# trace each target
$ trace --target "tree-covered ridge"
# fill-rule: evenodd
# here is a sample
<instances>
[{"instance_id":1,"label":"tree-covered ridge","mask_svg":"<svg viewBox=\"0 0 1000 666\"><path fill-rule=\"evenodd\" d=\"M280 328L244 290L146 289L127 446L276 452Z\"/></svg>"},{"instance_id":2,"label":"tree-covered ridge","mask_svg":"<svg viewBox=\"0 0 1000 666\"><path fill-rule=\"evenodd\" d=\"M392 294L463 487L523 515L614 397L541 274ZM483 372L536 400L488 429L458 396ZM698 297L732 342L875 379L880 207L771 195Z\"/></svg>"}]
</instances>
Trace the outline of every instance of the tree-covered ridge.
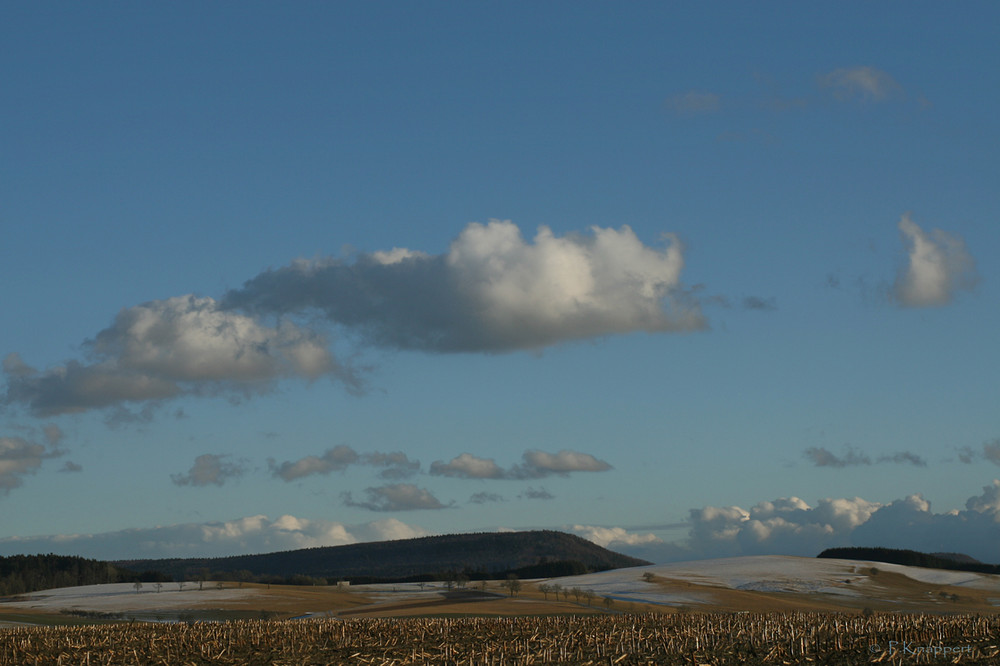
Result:
<instances>
[{"instance_id":1,"label":"tree-covered ridge","mask_svg":"<svg viewBox=\"0 0 1000 666\"><path fill-rule=\"evenodd\" d=\"M875 561L910 566L929 568L975 572L990 574L1000 574L1000 565L985 564L978 562L960 561L951 557L943 557L939 555L929 554L911 550L876 547L846 547L826 549L816 557L826 558Z\"/></svg>"},{"instance_id":2,"label":"tree-covered ridge","mask_svg":"<svg viewBox=\"0 0 1000 666\"><path fill-rule=\"evenodd\" d=\"M140 573L122 568L107 562L87 559L80 557L48 554L20 555L0 557L0 596L9 596L47 589L107 583L142 581L155 581L164 577L152 572Z\"/></svg>"},{"instance_id":3,"label":"tree-covered ridge","mask_svg":"<svg viewBox=\"0 0 1000 666\"><path fill-rule=\"evenodd\" d=\"M264 554L231 557L122 561L115 564L135 570L155 570L178 579L193 579L207 571L215 573L238 572L258 578L274 576L288 577L294 575L337 580L394 580L438 577L449 572L463 573L472 578L502 574L548 563L571 562L573 570L596 571L649 564L644 561L607 550L575 535L553 531L462 534L313 548Z\"/></svg>"}]
</instances>

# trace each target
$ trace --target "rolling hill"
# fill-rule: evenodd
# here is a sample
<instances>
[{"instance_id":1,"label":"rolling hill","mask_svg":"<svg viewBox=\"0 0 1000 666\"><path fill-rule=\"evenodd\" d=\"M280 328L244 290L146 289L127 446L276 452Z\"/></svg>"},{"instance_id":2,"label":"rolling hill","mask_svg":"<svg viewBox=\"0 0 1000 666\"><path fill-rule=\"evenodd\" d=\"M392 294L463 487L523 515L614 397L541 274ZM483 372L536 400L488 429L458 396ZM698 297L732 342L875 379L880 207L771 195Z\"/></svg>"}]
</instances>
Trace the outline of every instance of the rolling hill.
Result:
<instances>
[{"instance_id":1,"label":"rolling hill","mask_svg":"<svg viewBox=\"0 0 1000 666\"><path fill-rule=\"evenodd\" d=\"M490 577L513 572L526 577L542 577L583 573L650 564L644 561L610 551L577 536L555 531L524 531L449 535L306 549L263 554L216 558L159 559L120 561L115 565L135 571L159 571L177 580L190 580L223 574L257 578L280 577L287 579L295 576L359 582L386 581L438 577L447 573L463 573L471 578Z\"/></svg>"}]
</instances>

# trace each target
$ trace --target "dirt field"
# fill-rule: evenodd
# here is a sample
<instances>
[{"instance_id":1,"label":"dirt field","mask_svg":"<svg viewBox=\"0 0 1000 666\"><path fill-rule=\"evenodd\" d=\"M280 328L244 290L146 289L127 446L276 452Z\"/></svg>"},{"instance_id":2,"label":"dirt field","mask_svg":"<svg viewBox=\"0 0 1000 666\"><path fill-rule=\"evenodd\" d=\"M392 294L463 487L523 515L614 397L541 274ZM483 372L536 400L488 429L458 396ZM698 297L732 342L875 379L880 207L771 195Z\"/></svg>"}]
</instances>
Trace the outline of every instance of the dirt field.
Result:
<instances>
[{"instance_id":1,"label":"dirt field","mask_svg":"<svg viewBox=\"0 0 1000 666\"><path fill-rule=\"evenodd\" d=\"M240 666L348 664L477 666L547 664L571 666L674 664L753 665L825 664L829 666L854 666L865 662L995 664L1000 654L996 639L1000 617L934 615L778 613L699 614L635 614L472 618L379 618L178 624L126 623L77 627L19 627L0 629L0 663L11 666L81 664L108 666L207 664Z\"/></svg>"}]
</instances>

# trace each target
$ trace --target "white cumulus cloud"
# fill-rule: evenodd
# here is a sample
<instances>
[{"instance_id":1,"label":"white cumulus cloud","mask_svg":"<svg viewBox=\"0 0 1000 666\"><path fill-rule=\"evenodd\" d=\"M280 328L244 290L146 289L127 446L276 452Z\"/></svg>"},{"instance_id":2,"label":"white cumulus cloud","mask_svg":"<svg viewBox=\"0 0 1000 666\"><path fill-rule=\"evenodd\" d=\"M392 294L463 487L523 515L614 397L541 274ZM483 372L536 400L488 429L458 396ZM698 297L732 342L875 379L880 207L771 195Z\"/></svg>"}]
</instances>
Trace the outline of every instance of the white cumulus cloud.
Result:
<instances>
[{"instance_id":1,"label":"white cumulus cloud","mask_svg":"<svg viewBox=\"0 0 1000 666\"><path fill-rule=\"evenodd\" d=\"M749 555L780 554L814 556L826 548L850 546L875 546L918 550L925 552L961 552L986 562L996 561L995 544L1000 542L1000 480L993 480L980 494L969 499L965 509L935 514L929 501L917 494L885 504L854 498L828 498L819 500L814 506L799 498L793 497L760 502L748 510L737 506L719 507L710 506L690 510L688 538L679 544L667 544L659 551L659 558L676 560Z\"/></svg>"},{"instance_id":2,"label":"white cumulus cloud","mask_svg":"<svg viewBox=\"0 0 1000 666\"><path fill-rule=\"evenodd\" d=\"M311 380L327 374L336 375L351 383L354 379L335 362L323 337L286 321L269 327L244 314L220 310L215 300L188 295L146 303L121 310L111 325L85 344L92 362L73 361L39 372L26 364L14 353L3 361L8 383L6 403L26 405L36 415L45 416L162 400L186 394L246 394L266 391L280 378L296 376Z\"/></svg>"},{"instance_id":3,"label":"white cumulus cloud","mask_svg":"<svg viewBox=\"0 0 1000 666\"><path fill-rule=\"evenodd\" d=\"M361 333L372 345L443 352L504 352L522 349L537 349L567 341L640 331L653 333L696 330L706 326L699 307L682 289L680 276L684 263L681 246L673 235L664 235L665 248L646 247L628 226L617 229L592 227L589 233L559 237L546 227L541 227L531 243L525 241L518 227L509 221L492 220L486 224L470 223L453 242L446 254L434 256L401 248L359 256L352 264L333 257L314 261L298 260L285 267L264 272L225 296L224 306L256 313L285 314L317 310L335 323Z\"/></svg>"},{"instance_id":4,"label":"white cumulus cloud","mask_svg":"<svg viewBox=\"0 0 1000 666\"><path fill-rule=\"evenodd\" d=\"M907 215L902 217L898 225L908 252L907 264L898 274L894 285L893 294L897 302L904 307L933 307L950 303L956 291L963 289L971 289L977 281L975 262L967 250L964 241L939 229L935 229L928 234Z\"/></svg>"},{"instance_id":5,"label":"white cumulus cloud","mask_svg":"<svg viewBox=\"0 0 1000 666\"><path fill-rule=\"evenodd\" d=\"M633 533L621 527L608 527L581 525L573 525L570 531L600 546L613 549L617 546L641 546L651 544L662 543L662 539L651 533L641 534Z\"/></svg>"},{"instance_id":6,"label":"white cumulus cloud","mask_svg":"<svg viewBox=\"0 0 1000 666\"><path fill-rule=\"evenodd\" d=\"M357 525L349 525L334 521L300 518L287 514L271 520L267 515L255 515L222 522L190 523L144 529L130 529L107 533L0 538L0 555L45 552L112 560L172 557L219 557L317 547L428 536L430 532L394 519L383 520Z\"/></svg>"}]
</instances>

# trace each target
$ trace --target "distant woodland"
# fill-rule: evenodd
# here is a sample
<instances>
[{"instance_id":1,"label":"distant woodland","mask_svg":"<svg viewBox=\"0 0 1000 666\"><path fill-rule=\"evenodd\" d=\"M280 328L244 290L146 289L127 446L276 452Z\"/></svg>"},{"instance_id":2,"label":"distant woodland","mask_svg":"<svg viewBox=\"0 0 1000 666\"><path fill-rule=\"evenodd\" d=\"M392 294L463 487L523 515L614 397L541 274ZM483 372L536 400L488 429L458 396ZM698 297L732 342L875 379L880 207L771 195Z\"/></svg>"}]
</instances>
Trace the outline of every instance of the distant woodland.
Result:
<instances>
[{"instance_id":1,"label":"distant woodland","mask_svg":"<svg viewBox=\"0 0 1000 666\"><path fill-rule=\"evenodd\" d=\"M877 547L868 548L862 547L849 547L826 549L817 556L821 558L863 560L929 568L974 572L990 574L1000 574L1000 565L984 564L969 557L957 554L929 554L911 550L893 549Z\"/></svg>"},{"instance_id":2,"label":"distant woodland","mask_svg":"<svg viewBox=\"0 0 1000 666\"><path fill-rule=\"evenodd\" d=\"M169 578L160 573L147 571L141 573L121 568L107 562L86 559L81 557L47 554L43 555L21 555L0 557L0 597L11 596L46 589L108 583L141 581L146 582L168 581Z\"/></svg>"}]
</instances>

